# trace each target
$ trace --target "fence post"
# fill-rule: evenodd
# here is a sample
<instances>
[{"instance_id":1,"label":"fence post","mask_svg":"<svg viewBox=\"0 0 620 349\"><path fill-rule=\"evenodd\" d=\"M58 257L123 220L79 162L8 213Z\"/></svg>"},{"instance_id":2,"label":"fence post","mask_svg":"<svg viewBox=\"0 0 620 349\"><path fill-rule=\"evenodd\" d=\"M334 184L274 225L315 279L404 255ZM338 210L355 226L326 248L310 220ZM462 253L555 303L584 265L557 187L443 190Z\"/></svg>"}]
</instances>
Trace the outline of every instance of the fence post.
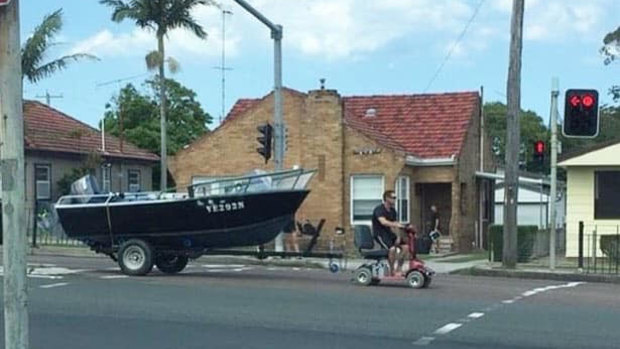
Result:
<instances>
[{"instance_id":1,"label":"fence post","mask_svg":"<svg viewBox=\"0 0 620 349\"><path fill-rule=\"evenodd\" d=\"M584 230L584 225L583 221L579 221L578 243L578 267L579 269L583 269L583 250Z\"/></svg>"},{"instance_id":2,"label":"fence post","mask_svg":"<svg viewBox=\"0 0 620 349\"><path fill-rule=\"evenodd\" d=\"M594 271L596 274L597 270L597 225L595 225L592 238L592 253L594 264Z\"/></svg>"}]
</instances>

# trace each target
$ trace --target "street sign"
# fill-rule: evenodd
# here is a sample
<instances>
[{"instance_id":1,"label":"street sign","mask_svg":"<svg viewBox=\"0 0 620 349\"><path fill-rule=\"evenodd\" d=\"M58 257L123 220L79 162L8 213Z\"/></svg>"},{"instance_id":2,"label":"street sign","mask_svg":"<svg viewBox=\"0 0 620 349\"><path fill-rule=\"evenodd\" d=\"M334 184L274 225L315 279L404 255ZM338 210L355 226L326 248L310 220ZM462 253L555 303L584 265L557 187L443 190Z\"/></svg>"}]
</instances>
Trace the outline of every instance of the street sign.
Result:
<instances>
[{"instance_id":1,"label":"street sign","mask_svg":"<svg viewBox=\"0 0 620 349\"><path fill-rule=\"evenodd\" d=\"M0 0L0 6L8 5L9 4L11 0Z\"/></svg>"}]
</instances>

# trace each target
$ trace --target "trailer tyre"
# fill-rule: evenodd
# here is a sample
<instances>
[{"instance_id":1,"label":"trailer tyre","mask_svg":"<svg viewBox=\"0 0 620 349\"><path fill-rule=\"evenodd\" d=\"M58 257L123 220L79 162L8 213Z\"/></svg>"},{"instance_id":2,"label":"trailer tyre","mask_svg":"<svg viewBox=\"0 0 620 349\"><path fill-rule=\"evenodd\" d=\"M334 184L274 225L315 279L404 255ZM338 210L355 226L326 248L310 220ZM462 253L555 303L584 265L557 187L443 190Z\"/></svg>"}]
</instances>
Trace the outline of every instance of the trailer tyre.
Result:
<instances>
[{"instance_id":1,"label":"trailer tyre","mask_svg":"<svg viewBox=\"0 0 620 349\"><path fill-rule=\"evenodd\" d=\"M170 274L174 274L179 272L183 270L187 266L189 257L181 255L162 254L162 255L157 256L155 264L160 271L164 273Z\"/></svg>"},{"instance_id":2,"label":"trailer tyre","mask_svg":"<svg viewBox=\"0 0 620 349\"><path fill-rule=\"evenodd\" d=\"M153 252L151 246L145 241L137 239L132 239L122 243L119 249L118 258L118 262L121 269L124 274L134 276L142 276L147 274L152 270L153 264Z\"/></svg>"}]
</instances>

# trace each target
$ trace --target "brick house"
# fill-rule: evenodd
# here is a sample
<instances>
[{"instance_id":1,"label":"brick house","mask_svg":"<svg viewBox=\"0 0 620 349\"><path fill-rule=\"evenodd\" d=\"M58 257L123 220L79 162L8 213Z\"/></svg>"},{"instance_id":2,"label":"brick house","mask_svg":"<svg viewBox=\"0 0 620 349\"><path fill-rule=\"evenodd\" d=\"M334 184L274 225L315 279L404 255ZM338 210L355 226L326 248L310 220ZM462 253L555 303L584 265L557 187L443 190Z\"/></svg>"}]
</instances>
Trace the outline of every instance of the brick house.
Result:
<instances>
[{"instance_id":1,"label":"brick house","mask_svg":"<svg viewBox=\"0 0 620 349\"><path fill-rule=\"evenodd\" d=\"M360 96L342 97L334 90L314 90L307 93L283 88L283 112L287 136L284 168L298 166L317 169L317 174L310 184L311 193L297 213L297 220L309 219L314 222L326 218L324 244L337 228L344 228L347 246L352 247L352 224L369 224L373 206L380 204L383 190L394 189L398 196L397 209L400 221L413 223L425 231L430 230L430 204L438 205L445 239L453 250L468 251L475 242L480 247L492 203L488 181L476 178L476 170L491 171L493 166L490 145L480 134L480 98L477 92L413 95ZM256 168L271 169L257 153L257 126L272 119L274 95L270 94L261 99L239 99L224 121L217 129L178 152L169 162L169 168L180 188L194 182L244 173ZM484 157L480 157L482 145Z\"/></svg>"},{"instance_id":2,"label":"brick house","mask_svg":"<svg viewBox=\"0 0 620 349\"><path fill-rule=\"evenodd\" d=\"M102 191L147 191L152 189L152 167L159 162L159 157L126 141L122 145L119 139L110 135L105 135L105 149L102 149L101 133L88 125L40 102L34 101L25 101L23 110L25 135L24 134L26 197L26 207L31 218L35 208L41 208L55 202L61 194L58 182L64 175L71 173L72 169L81 167L88 156L94 154L99 158L100 164L94 174Z\"/></svg>"}]
</instances>

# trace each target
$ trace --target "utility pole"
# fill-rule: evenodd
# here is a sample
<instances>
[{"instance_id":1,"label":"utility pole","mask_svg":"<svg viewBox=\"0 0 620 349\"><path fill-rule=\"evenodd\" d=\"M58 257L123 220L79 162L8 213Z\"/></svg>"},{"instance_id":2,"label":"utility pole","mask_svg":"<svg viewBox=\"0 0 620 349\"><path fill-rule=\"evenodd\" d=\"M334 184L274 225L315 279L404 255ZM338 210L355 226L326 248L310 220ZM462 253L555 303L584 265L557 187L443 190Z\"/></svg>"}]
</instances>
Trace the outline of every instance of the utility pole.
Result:
<instances>
[{"instance_id":1,"label":"utility pole","mask_svg":"<svg viewBox=\"0 0 620 349\"><path fill-rule=\"evenodd\" d=\"M49 106L51 106L51 98L63 98L63 95L50 95L47 89L45 95L37 95L36 98L45 98L46 100L46 104Z\"/></svg>"},{"instance_id":2,"label":"utility pole","mask_svg":"<svg viewBox=\"0 0 620 349\"><path fill-rule=\"evenodd\" d=\"M511 269L516 267L517 255L517 217L518 195L518 159L520 139L519 119L520 115L520 96L522 40L524 5L524 0L513 0L513 5L511 23L511 34L508 77L507 86L507 141L505 162L506 166L506 186L504 202L505 214L503 236L503 266Z\"/></svg>"},{"instance_id":3,"label":"utility pole","mask_svg":"<svg viewBox=\"0 0 620 349\"><path fill-rule=\"evenodd\" d=\"M282 62L281 43L283 35L283 29L281 25L275 24L268 19L250 5L244 0L235 0L238 4L264 24L271 30L271 37L274 41L274 137L274 141L275 145L274 150L275 171L283 170L284 148L284 130L282 110L282 97L281 93L282 85ZM283 242L282 233L280 233L275 240L275 245L276 251L283 251Z\"/></svg>"},{"instance_id":4,"label":"utility pole","mask_svg":"<svg viewBox=\"0 0 620 349\"><path fill-rule=\"evenodd\" d=\"M557 174L557 155L558 151L557 142L557 102L559 94L559 84L557 78L553 78L552 83L550 120L551 132L551 168L550 172L551 179L549 199L550 209L550 223L549 227L550 235L550 253L549 251L550 262L549 266L551 270L555 270L556 258L556 208Z\"/></svg>"},{"instance_id":5,"label":"utility pole","mask_svg":"<svg viewBox=\"0 0 620 349\"><path fill-rule=\"evenodd\" d=\"M19 23L19 0L0 0L0 128L1 146L0 150L2 186L3 250L4 282L4 336L6 349L28 349L28 326L26 268L26 250L27 246L25 224L25 200L24 163L22 81Z\"/></svg>"}]
</instances>

